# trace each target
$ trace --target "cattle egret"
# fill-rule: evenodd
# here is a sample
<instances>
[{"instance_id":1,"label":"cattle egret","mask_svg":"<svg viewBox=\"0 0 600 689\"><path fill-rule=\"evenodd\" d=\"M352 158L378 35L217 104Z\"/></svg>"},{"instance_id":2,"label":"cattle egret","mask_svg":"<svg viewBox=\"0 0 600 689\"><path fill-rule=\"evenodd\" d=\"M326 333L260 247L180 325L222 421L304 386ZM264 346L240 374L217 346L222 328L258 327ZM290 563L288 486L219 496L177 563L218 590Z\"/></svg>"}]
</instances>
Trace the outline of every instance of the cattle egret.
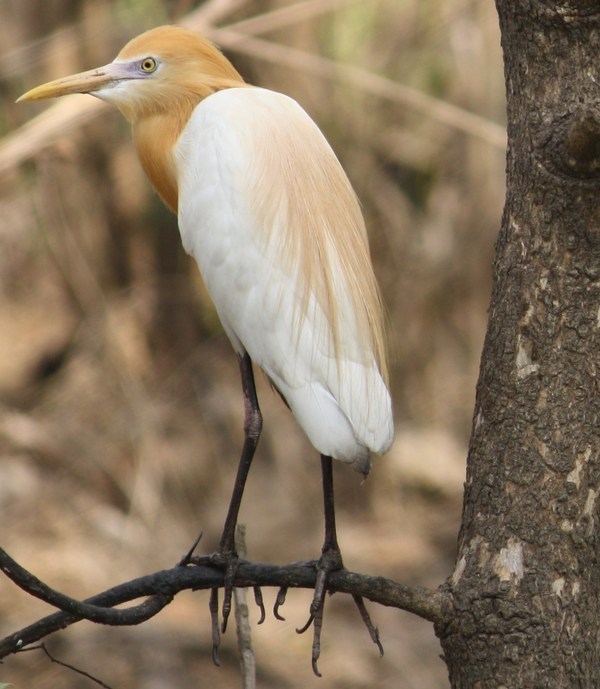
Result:
<instances>
[{"instance_id":1,"label":"cattle egret","mask_svg":"<svg viewBox=\"0 0 600 689\"><path fill-rule=\"evenodd\" d=\"M229 613L236 561L234 533L244 486L263 423L255 391L252 362L261 367L321 456L326 536L317 568L317 582L306 629L314 620L313 668L318 675L319 638L328 573L343 566L336 535L333 492L332 457L347 463L366 476L370 468L370 453L384 454L392 444L393 424L387 377L382 307L372 268L364 222L356 197L340 163L317 126L294 100L279 93L249 85L215 46L191 31L172 25L149 30L129 42L111 64L41 85L24 94L19 100L33 100L85 92L115 105L132 125L133 137L141 164L159 195L177 215L184 249L195 258L224 328L239 359L245 408L245 439L235 484L219 548L213 561L226 569L223 630ZM214 654L220 637L213 612ZM368 622L372 638L378 643L375 630Z\"/></svg>"}]
</instances>

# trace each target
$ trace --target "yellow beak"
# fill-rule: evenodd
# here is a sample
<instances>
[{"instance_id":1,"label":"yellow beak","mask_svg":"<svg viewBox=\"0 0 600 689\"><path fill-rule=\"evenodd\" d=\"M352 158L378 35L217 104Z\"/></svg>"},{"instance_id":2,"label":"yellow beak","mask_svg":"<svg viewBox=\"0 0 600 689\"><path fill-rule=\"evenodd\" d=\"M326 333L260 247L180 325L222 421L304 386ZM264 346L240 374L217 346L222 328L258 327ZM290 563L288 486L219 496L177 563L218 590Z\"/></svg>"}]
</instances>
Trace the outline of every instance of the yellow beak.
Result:
<instances>
[{"instance_id":1,"label":"yellow beak","mask_svg":"<svg viewBox=\"0 0 600 689\"><path fill-rule=\"evenodd\" d=\"M127 63L111 63L102 67L79 73L45 83L30 90L18 98L17 102L38 100L76 93L92 93L111 87L121 80L136 78L132 73L131 65Z\"/></svg>"}]
</instances>

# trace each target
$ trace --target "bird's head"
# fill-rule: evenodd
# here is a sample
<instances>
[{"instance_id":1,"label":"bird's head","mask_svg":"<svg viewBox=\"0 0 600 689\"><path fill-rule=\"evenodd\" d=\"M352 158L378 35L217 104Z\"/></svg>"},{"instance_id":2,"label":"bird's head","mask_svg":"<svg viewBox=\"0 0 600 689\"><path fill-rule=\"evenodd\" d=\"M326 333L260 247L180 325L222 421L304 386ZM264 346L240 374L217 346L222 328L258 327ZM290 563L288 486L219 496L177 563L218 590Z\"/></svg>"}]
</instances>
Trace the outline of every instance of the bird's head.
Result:
<instances>
[{"instance_id":1,"label":"bird's head","mask_svg":"<svg viewBox=\"0 0 600 689\"><path fill-rule=\"evenodd\" d=\"M125 45L113 62L101 67L62 78L40 85L22 95L17 101L31 101L77 93L89 93L118 107L127 119L134 122L148 115L169 110L184 104L193 106L205 97L220 89L244 85L244 81L232 65L212 43L192 31L176 26L161 26L141 34Z\"/></svg>"}]
</instances>

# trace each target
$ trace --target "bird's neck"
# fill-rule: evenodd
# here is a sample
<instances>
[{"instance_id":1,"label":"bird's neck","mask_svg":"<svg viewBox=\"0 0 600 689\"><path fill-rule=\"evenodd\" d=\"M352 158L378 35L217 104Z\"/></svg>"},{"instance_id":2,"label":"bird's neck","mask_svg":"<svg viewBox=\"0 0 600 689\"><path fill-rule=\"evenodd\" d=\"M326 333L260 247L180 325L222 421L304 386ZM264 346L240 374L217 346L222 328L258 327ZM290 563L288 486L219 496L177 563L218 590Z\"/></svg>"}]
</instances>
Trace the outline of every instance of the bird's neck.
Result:
<instances>
[{"instance_id":1,"label":"bird's neck","mask_svg":"<svg viewBox=\"0 0 600 689\"><path fill-rule=\"evenodd\" d=\"M125 117L132 122L134 143L143 168L157 192L170 209L177 214L178 195L177 172L173 153L175 144L189 120L196 106L205 98L217 91L227 88L250 86L239 77L222 77L211 80L204 76L201 82L188 84L184 97L179 94L174 94L167 101L167 106L160 109L145 107L124 111Z\"/></svg>"},{"instance_id":2,"label":"bird's neck","mask_svg":"<svg viewBox=\"0 0 600 689\"><path fill-rule=\"evenodd\" d=\"M138 120L133 124L133 136L139 159L144 170L155 189L165 203L173 212L177 213L178 199L178 189L176 169L173 154L174 147L191 113L184 119L181 113L157 113Z\"/></svg>"}]
</instances>

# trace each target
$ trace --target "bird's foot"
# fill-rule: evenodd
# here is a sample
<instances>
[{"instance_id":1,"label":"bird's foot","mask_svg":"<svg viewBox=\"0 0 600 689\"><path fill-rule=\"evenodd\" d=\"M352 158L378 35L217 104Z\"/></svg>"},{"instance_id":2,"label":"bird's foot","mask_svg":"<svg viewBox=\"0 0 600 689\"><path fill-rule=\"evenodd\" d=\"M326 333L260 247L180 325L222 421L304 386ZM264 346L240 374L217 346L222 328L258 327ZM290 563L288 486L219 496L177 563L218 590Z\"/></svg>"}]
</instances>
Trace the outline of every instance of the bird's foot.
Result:
<instances>
[{"instance_id":1,"label":"bird's foot","mask_svg":"<svg viewBox=\"0 0 600 689\"><path fill-rule=\"evenodd\" d=\"M318 667L318 660L320 656L320 644L325 598L327 591L327 581L330 573L344 568L341 554L338 548L327 548L323 550L321 557L316 565L317 573L315 588L309 612L309 617L306 623L300 628L296 630L299 634L303 633L313 626L312 661L312 668L315 675L321 677Z\"/></svg>"},{"instance_id":2,"label":"bird's foot","mask_svg":"<svg viewBox=\"0 0 600 689\"><path fill-rule=\"evenodd\" d=\"M209 607L211 618L212 640L212 658L215 665L220 666L218 651L220 644L221 634L225 633L231 611L234 583L240 560L235 550L220 550L211 554L200 556L194 556L194 551L200 540L202 533L190 550L179 562L179 566L195 565L216 567L224 572L223 589L223 603L221 609L221 620L219 624L219 587L212 588L209 601ZM257 604L261 612L261 623L264 619L265 613L260 590L256 586L254 591Z\"/></svg>"},{"instance_id":3,"label":"bird's foot","mask_svg":"<svg viewBox=\"0 0 600 689\"><path fill-rule=\"evenodd\" d=\"M240 563L237 553L233 551L226 552L218 551L211 554L200 556L189 555L181 561L180 565L190 565L216 567L224 572L223 587L223 603L221 609L221 622L219 622L219 587L211 588L209 603L209 608L211 619L212 641L212 656L213 662L216 666L220 665L218 652L221 638L221 634L225 633L231 611L232 597L235 577ZM264 609L259 601L259 596L257 600L262 613Z\"/></svg>"},{"instance_id":4,"label":"bird's foot","mask_svg":"<svg viewBox=\"0 0 600 689\"><path fill-rule=\"evenodd\" d=\"M338 571L344 568L340 551L335 549L330 549L323 552L322 556L316 565L317 573L315 588L311 605L309 618L303 627L296 629L297 633L303 633L313 626L312 660L313 671L316 676L321 677L318 667L318 660L320 656L320 643L323 620L323 615L328 579L331 572ZM353 595L353 599L359 611L361 617L366 627L372 640L377 646L382 657L384 653L377 627L373 624L362 597Z\"/></svg>"}]
</instances>

